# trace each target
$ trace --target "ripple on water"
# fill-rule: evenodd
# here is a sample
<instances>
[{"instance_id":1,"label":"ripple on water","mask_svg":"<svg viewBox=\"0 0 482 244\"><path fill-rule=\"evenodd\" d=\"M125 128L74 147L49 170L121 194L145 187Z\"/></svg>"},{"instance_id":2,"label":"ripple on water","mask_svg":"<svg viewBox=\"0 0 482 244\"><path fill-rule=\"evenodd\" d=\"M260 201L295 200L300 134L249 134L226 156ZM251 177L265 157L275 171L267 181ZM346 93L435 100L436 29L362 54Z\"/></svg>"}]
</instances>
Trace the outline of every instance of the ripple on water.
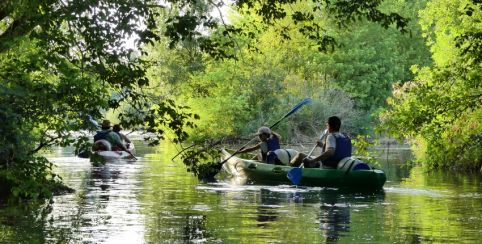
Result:
<instances>
[{"instance_id":1,"label":"ripple on water","mask_svg":"<svg viewBox=\"0 0 482 244\"><path fill-rule=\"evenodd\" d=\"M217 183L212 183L205 185L200 185L196 186L196 189L205 191L214 192L225 192L234 191L238 192L243 191L260 191L261 189L279 193L295 193L314 192L327 189L320 187L299 187L288 185L267 186L265 185L232 185L227 182L215 182Z\"/></svg>"},{"instance_id":2,"label":"ripple on water","mask_svg":"<svg viewBox=\"0 0 482 244\"><path fill-rule=\"evenodd\" d=\"M54 170L59 171L67 185L78 191L72 194L55 197L45 220L22 223L14 218L0 216L0 228L10 228L10 224L1 226L2 222L11 223L19 234L8 240L30 240L26 236L31 235L47 242L98 243L223 243L287 243L291 242L306 243L322 243L326 242L357 243L465 242L478 243L482 232L480 208L481 193L479 183L468 182L465 188L447 181L444 185L428 185L422 179L415 189L396 180L387 185L382 193L371 194L351 193L334 188L252 185L235 186L225 182L202 184L190 173L186 173L184 166L162 161L165 157L156 152L156 158L139 157L138 161L111 162L101 167L93 167L89 160L72 157L73 153L60 151L48 156L57 166ZM35 227L40 233L28 233Z\"/></svg>"},{"instance_id":3,"label":"ripple on water","mask_svg":"<svg viewBox=\"0 0 482 244\"><path fill-rule=\"evenodd\" d=\"M478 199L482 198L482 194L475 192L471 192L467 193L463 193L458 195L458 197L465 198L471 198Z\"/></svg>"},{"instance_id":4,"label":"ripple on water","mask_svg":"<svg viewBox=\"0 0 482 244\"><path fill-rule=\"evenodd\" d=\"M431 190L424 189L406 188L402 188L391 187L387 188L383 188L386 193L392 193L408 195L423 195L433 197L447 197L446 192Z\"/></svg>"},{"instance_id":5,"label":"ripple on water","mask_svg":"<svg viewBox=\"0 0 482 244\"><path fill-rule=\"evenodd\" d=\"M68 156L64 157L49 157L59 171L67 185L77 190L74 194L70 194L54 197L54 203L47 219L53 220L46 223L45 229L47 233L47 239L55 240L55 236L49 237L50 234L55 235L57 229L61 228L68 229L70 240L96 243L100 242L109 243L144 243L145 228L144 223L144 217L141 213L141 205L136 197L142 189L142 182L138 176L144 167L142 163L134 161L111 161L102 166L94 167L89 160Z\"/></svg>"}]
</instances>

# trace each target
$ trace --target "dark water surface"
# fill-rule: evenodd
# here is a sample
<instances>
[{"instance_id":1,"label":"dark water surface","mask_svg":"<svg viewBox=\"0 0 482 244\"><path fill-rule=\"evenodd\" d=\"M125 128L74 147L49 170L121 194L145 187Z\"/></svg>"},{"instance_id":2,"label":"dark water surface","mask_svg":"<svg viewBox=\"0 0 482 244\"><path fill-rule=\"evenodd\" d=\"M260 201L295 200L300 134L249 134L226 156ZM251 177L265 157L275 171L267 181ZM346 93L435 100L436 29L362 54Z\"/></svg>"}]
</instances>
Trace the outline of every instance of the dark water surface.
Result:
<instances>
[{"instance_id":1,"label":"dark water surface","mask_svg":"<svg viewBox=\"0 0 482 244\"><path fill-rule=\"evenodd\" d=\"M93 167L89 160L76 158L70 149L58 149L47 156L58 166L55 170L62 176L66 184L75 189L76 193L54 197L51 204L36 205L27 203L16 206L0 206L0 242L13 243L321 243L329 242L358 243L482 243L482 188L480 175L467 175L450 172L426 172L420 167L410 168L403 165L410 153L406 150L391 150L389 157L383 156L381 168L386 171L388 180L382 192L374 194L341 192L337 189L315 188L297 188L290 186L266 186L258 185L232 186L225 182L210 184L201 183L187 171L182 163L170 161L175 149L166 147L148 148L141 142L136 142L138 161L116 161L101 167Z\"/></svg>"}]
</instances>

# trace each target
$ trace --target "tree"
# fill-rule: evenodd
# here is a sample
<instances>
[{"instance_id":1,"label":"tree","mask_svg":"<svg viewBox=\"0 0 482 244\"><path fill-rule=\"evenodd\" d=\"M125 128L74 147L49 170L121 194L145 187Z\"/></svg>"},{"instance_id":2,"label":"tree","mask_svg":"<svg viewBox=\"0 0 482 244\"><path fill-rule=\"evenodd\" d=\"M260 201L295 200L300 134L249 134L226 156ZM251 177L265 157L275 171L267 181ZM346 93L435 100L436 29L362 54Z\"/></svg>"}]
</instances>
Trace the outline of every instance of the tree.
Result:
<instances>
[{"instance_id":1,"label":"tree","mask_svg":"<svg viewBox=\"0 0 482 244\"><path fill-rule=\"evenodd\" d=\"M121 0L104 2L58 1L5 1L1 3L0 14L1 25L0 40L0 117L3 121L0 125L0 181L6 190L17 196L28 197L49 196L52 192L52 188L59 185L59 178L50 172L51 165L45 158L37 156L37 152L44 148L54 145L66 146L74 143L78 146L86 145L88 134L74 139L71 132L93 128L86 121L87 114L100 119L103 111L120 108L121 104L129 104L128 108L118 116L124 126L143 126L146 131L155 133L154 144L163 138L165 128L173 130L179 140L185 139L187 135L182 127L192 125L190 113L185 112L168 99L156 99L143 94L141 88L149 83L146 77L144 64L141 59L132 58L134 50L127 48L125 44L129 36L136 35L138 46L156 39L156 35L151 31L157 15L154 2Z\"/></svg>"},{"instance_id":2,"label":"tree","mask_svg":"<svg viewBox=\"0 0 482 244\"><path fill-rule=\"evenodd\" d=\"M416 75L416 80L396 86L393 96L389 101L391 107L383 116L386 129L402 138L412 138L416 147L415 151L418 160L431 167L462 169L479 169L482 165L482 126L480 122L482 117L482 70L480 55L482 25L480 21L482 17L482 5L480 1L459 0L455 1L443 0L429 2L426 9L421 12L421 23L427 42L430 46L434 63L433 67L414 68Z\"/></svg>"},{"instance_id":3,"label":"tree","mask_svg":"<svg viewBox=\"0 0 482 244\"><path fill-rule=\"evenodd\" d=\"M262 16L253 12L244 11L240 14L229 16L228 22L236 29L241 29L250 35L234 32L230 33L230 39L223 35L225 27L211 33L210 38L218 43L235 42L234 46L227 55L236 56L236 60L214 60L204 56L204 65L195 72L185 72L180 76L189 82L178 83L176 91L181 94L181 101L186 102L203 118L196 131L197 136L236 134L249 134L262 124L269 123L268 120L282 116L282 112L295 100L308 96L321 100L329 100L329 96L325 97L330 89L345 91L337 94L355 100L354 107L365 112L352 112L364 118L358 117L350 127L355 134L366 129L372 111L386 105L385 101L391 90L391 83L398 81L412 80L413 76L408 68L412 65L429 63L430 57L416 24L411 24L412 36L404 35L393 29L385 30L377 24L364 21L352 24L349 28L338 28L338 22L326 14L316 15L312 21L335 37L340 46L329 52L319 52L318 42L299 31L306 26L304 21L294 21L289 16L302 12L309 12L313 7L313 2L299 2L289 6L286 11L287 16L277 20L275 25L271 26L263 22ZM407 15L416 17L416 12L424 6L424 1L411 2L404 8L407 3L403 0L387 1L384 7L386 13L393 10L402 11ZM353 107L341 102L330 104L331 109L324 108L323 110L332 112L349 110ZM306 121L296 120L296 116L292 118L308 134L312 133L309 127L317 128L319 125L306 126ZM282 125L278 130L285 131L300 129ZM314 121L324 119L320 111L315 112ZM154 50L161 50L166 45L162 42L155 45ZM170 60L178 61L177 54L169 54ZM187 59L185 67L192 66Z\"/></svg>"},{"instance_id":4,"label":"tree","mask_svg":"<svg viewBox=\"0 0 482 244\"><path fill-rule=\"evenodd\" d=\"M27 197L49 196L53 186L58 184L58 177L50 172L51 164L44 158L36 155L41 149L54 145L64 146L74 144L79 147L87 145L87 135L74 139L71 132L91 128L85 120L87 114L99 119L105 111L126 108L118 115L123 126L141 126L148 132L155 133L154 144L163 138L167 128L175 133L177 142L186 139L185 127L193 126L193 115L167 97L144 93L143 89L149 85L149 79L146 75L146 67L149 63L140 58L138 53L145 55L144 45L159 39L159 33L154 32L159 25L163 26L161 33L170 39L171 48L181 41L189 41L202 50L218 58L236 57L229 50L234 47L233 40L228 38L233 32L248 36L250 31L224 24L222 33L226 38L224 43L205 35L207 30L219 27L219 20L210 17L211 10L221 3L208 1L166 1L163 6L156 0L123 0L101 1L48 0L44 1L1 1L0 6L0 117L5 123L0 124L0 183L16 196ZM313 19L314 14L329 13L340 26L351 22L360 17L379 23L386 28L393 23L403 32L407 20L394 13L384 13L378 10L379 0L338 1L332 0L317 0L312 11L288 13L291 19L305 23L298 27L303 34L318 43L319 50L325 50L336 43ZM287 6L294 4L294 0L242 1L232 2L239 11L253 11L260 15L263 22L271 24L288 15ZM130 48L125 44L130 37L136 39L135 48ZM159 15L164 9L173 9L172 14Z\"/></svg>"}]
</instances>

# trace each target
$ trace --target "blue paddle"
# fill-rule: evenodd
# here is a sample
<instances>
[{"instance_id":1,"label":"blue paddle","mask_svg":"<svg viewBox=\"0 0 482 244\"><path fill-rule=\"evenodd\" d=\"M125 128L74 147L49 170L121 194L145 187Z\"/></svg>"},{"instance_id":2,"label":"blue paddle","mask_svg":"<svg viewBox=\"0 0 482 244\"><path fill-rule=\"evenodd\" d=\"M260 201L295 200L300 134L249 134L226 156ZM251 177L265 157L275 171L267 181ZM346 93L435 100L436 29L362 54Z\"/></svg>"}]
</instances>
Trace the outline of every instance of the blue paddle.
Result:
<instances>
[{"instance_id":1,"label":"blue paddle","mask_svg":"<svg viewBox=\"0 0 482 244\"><path fill-rule=\"evenodd\" d=\"M270 127L270 128L274 128L277 125L283 120L291 115L297 111L303 106L312 102L311 98L306 98L303 100L294 107L285 115L279 120L271 126Z\"/></svg>"},{"instance_id":2,"label":"blue paddle","mask_svg":"<svg viewBox=\"0 0 482 244\"><path fill-rule=\"evenodd\" d=\"M304 165L303 163L298 167L296 167L289 170L287 174L287 178L295 185L299 185L301 181L302 177L302 170ZM309 158L317 146L317 144L316 143L309 153L305 158ZM324 131L320 137L320 141L327 133L327 130L324 130Z\"/></svg>"},{"instance_id":3,"label":"blue paddle","mask_svg":"<svg viewBox=\"0 0 482 244\"><path fill-rule=\"evenodd\" d=\"M87 119L91 125L92 125L97 129L101 128L100 127L100 126L97 121L94 120L91 115L87 115Z\"/></svg>"},{"instance_id":4,"label":"blue paddle","mask_svg":"<svg viewBox=\"0 0 482 244\"><path fill-rule=\"evenodd\" d=\"M297 111L302 107L305 105L309 104L312 102L311 98L306 98L303 100L295 106L286 114L280 119L268 128L272 129L277 125L283 120L291 115ZM238 153L248 145L254 140L257 138L255 137L245 144L239 149L235 152L229 157L218 164L218 165L222 165L223 164Z\"/></svg>"}]
</instances>

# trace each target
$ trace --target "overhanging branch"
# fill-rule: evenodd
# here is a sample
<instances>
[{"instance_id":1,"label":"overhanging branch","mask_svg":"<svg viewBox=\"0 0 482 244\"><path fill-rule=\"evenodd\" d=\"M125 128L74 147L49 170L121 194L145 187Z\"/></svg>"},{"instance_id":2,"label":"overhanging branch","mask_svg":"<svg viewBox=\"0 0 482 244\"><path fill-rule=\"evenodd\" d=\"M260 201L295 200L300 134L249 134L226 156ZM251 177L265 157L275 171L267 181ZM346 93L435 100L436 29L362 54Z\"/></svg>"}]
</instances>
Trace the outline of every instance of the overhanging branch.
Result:
<instances>
[{"instance_id":1,"label":"overhanging branch","mask_svg":"<svg viewBox=\"0 0 482 244\"><path fill-rule=\"evenodd\" d=\"M0 53L2 53L8 50L13 44L12 40L18 37L26 35L32 31L34 29L33 28L38 24L33 21L27 18L18 18L20 19L15 19L9 27L0 36Z\"/></svg>"}]
</instances>

